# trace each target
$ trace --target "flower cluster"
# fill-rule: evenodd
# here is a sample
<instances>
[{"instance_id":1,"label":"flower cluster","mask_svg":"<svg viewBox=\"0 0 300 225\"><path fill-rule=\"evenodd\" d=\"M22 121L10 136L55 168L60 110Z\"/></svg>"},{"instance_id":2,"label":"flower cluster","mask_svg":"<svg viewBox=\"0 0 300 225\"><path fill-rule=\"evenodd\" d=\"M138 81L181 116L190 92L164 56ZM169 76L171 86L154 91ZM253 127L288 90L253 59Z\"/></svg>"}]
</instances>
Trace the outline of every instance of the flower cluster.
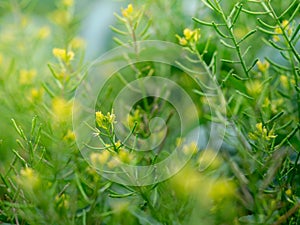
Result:
<instances>
[{"instance_id":1,"label":"flower cluster","mask_svg":"<svg viewBox=\"0 0 300 225\"><path fill-rule=\"evenodd\" d=\"M129 18L133 15L134 11L133 5L131 4L130 3L127 7L127 8L121 10L122 14L124 18Z\"/></svg>"},{"instance_id":2,"label":"flower cluster","mask_svg":"<svg viewBox=\"0 0 300 225\"><path fill-rule=\"evenodd\" d=\"M115 123L115 114L108 112L105 116L101 111L97 111L95 114L96 118L96 122L97 126L106 130Z\"/></svg>"},{"instance_id":3,"label":"flower cluster","mask_svg":"<svg viewBox=\"0 0 300 225\"><path fill-rule=\"evenodd\" d=\"M179 44L183 46L187 46L189 45L191 46L195 44L199 41L201 35L200 34L200 29L196 29L192 30L188 28L186 28L185 30L184 28L183 35L185 36L181 37L178 35L175 36L179 39Z\"/></svg>"},{"instance_id":4,"label":"flower cluster","mask_svg":"<svg viewBox=\"0 0 300 225\"><path fill-rule=\"evenodd\" d=\"M69 51L65 49L55 48L54 48L52 52L55 57L63 62L67 63L67 64L72 60L74 59L74 52L70 50Z\"/></svg>"},{"instance_id":5,"label":"flower cluster","mask_svg":"<svg viewBox=\"0 0 300 225\"><path fill-rule=\"evenodd\" d=\"M20 173L21 177L20 177L19 181L22 187L27 191L34 191L32 190L39 186L40 182L40 179L36 171L31 168L27 167L22 169L21 169Z\"/></svg>"},{"instance_id":6,"label":"flower cluster","mask_svg":"<svg viewBox=\"0 0 300 225\"><path fill-rule=\"evenodd\" d=\"M258 62L257 60L257 67L260 72L264 73L269 69L270 65L268 61L263 61L263 62L259 60Z\"/></svg>"},{"instance_id":7,"label":"flower cluster","mask_svg":"<svg viewBox=\"0 0 300 225\"><path fill-rule=\"evenodd\" d=\"M276 138L276 136L273 129L269 130L268 130L261 122L256 124L256 129L253 133L249 133L249 138L253 140L262 139L268 141L272 139Z\"/></svg>"},{"instance_id":8,"label":"flower cluster","mask_svg":"<svg viewBox=\"0 0 300 225\"><path fill-rule=\"evenodd\" d=\"M286 31L289 36L291 35L293 31L292 27L290 27L289 22L288 20L283 20L280 26L276 26L274 30L275 35L273 35L273 41L277 42L280 41L280 35L281 35Z\"/></svg>"}]
</instances>

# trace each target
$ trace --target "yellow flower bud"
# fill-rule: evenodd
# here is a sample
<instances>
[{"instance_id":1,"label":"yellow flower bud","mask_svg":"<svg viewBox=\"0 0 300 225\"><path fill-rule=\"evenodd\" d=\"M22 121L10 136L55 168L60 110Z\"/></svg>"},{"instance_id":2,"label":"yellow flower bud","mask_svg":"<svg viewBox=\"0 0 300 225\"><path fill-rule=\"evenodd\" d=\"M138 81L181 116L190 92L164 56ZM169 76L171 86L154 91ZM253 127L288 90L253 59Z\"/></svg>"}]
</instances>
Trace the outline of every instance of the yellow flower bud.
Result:
<instances>
[{"instance_id":1,"label":"yellow flower bud","mask_svg":"<svg viewBox=\"0 0 300 225\"><path fill-rule=\"evenodd\" d=\"M247 92L248 93L252 96L258 96L261 92L263 87L260 81L256 80L252 81L249 81L245 83L246 88Z\"/></svg>"},{"instance_id":2,"label":"yellow flower bud","mask_svg":"<svg viewBox=\"0 0 300 225\"><path fill-rule=\"evenodd\" d=\"M54 115L54 119L58 120L60 122L66 121L70 119L71 119L72 111L72 102L67 102L64 98L58 97L57 97L52 100L52 111Z\"/></svg>"},{"instance_id":3,"label":"yellow flower bud","mask_svg":"<svg viewBox=\"0 0 300 225\"><path fill-rule=\"evenodd\" d=\"M19 181L20 183L27 191L31 191L38 186L39 186L40 182L40 180L38 174L32 168L26 167L20 171L20 174L21 176Z\"/></svg>"},{"instance_id":4,"label":"yellow flower bud","mask_svg":"<svg viewBox=\"0 0 300 225\"><path fill-rule=\"evenodd\" d=\"M186 28L186 30L185 28L183 32L186 39L189 40L191 39L194 33L193 31L188 28Z\"/></svg>"},{"instance_id":5,"label":"yellow flower bud","mask_svg":"<svg viewBox=\"0 0 300 225\"><path fill-rule=\"evenodd\" d=\"M67 63L72 60L73 60L74 56L74 52L72 51L67 51L64 49L54 48L53 51L52 50L54 56L59 59Z\"/></svg>"},{"instance_id":6,"label":"yellow flower bud","mask_svg":"<svg viewBox=\"0 0 300 225\"><path fill-rule=\"evenodd\" d=\"M67 133L63 138L65 141L74 141L75 139L75 134L72 130L68 130Z\"/></svg>"},{"instance_id":7,"label":"yellow flower bud","mask_svg":"<svg viewBox=\"0 0 300 225\"><path fill-rule=\"evenodd\" d=\"M280 83L281 83L283 87L287 89L289 86L288 80L287 76L283 75L281 75L280 78Z\"/></svg>"},{"instance_id":8,"label":"yellow flower bud","mask_svg":"<svg viewBox=\"0 0 300 225\"><path fill-rule=\"evenodd\" d=\"M128 18L133 14L134 9L132 4L130 4L126 7L128 8L122 9L122 13L123 17Z\"/></svg>"},{"instance_id":9,"label":"yellow flower bud","mask_svg":"<svg viewBox=\"0 0 300 225\"><path fill-rule=\"evenodd\" d=\"M257 63L258 70L262 72L266 72L268 69L270 65L268 61L261 62L260 59Z\"/></svg>"}]
</instances>

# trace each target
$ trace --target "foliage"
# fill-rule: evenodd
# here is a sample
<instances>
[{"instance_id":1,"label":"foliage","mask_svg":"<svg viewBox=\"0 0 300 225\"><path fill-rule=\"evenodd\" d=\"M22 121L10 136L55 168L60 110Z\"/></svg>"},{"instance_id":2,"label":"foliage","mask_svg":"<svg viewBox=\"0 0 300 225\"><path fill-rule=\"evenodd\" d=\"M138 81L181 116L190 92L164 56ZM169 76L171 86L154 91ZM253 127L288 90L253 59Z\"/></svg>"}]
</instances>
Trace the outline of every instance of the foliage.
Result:
<instances>
[{"instance_id":1,"label":"foliage","mask_svg":"<svg viewBox=\"0 0 300 225\"><path fill-rule=\"evenodd\" d=\"M136 63L117 72L108 82L105 89L99 94L95 110L95 126L90 128L102 147L90 155L90 164L83 158L76 144L76 135L72 127L72 109L76 110L75 91L88 74L91 63L84 61L86 42L77 35L83 17L77 13L81 10L73 0L59 0L47 10L34 1L0 1L1 8L0 65L0 122L2 130L0 134L0 222L8 224L210 224L282 224L296 225L300 223L300 85L299 1L243 0L227 1L205 0L195 2L193 15L189 15L186 9L187 1L134 1L128 5L121 3L112 27L114 46L128 44L134 46L138 55L138 42L146 40L161 40L177 43L193 57L188 59L192 69L199 65L208 77L218 83L218 89L224 98L226 109L221 109L214 96L207 96L204 90L199 89L194 80L201 80L200 76L192 79L177 68L148 62ZM224 141L218 154L218 149L204 149L196 143L185 144L178 134L177 125L180 116L174 112L171 105L159 98L147 97L134 105L126 121L119 121L112 108L113 101L121 89L135 79L159 76L161 74L177 83L190 95L197 108L203 128L207 133L213 122L226 124ZM96 168L104 166L115 168L120 162L132 165L152 165L167 158L176 146L183 146L184 152L192 153L192 158L182 170L168 180L146 186L132 186L119 184L104 178ZM129 124L129 133L139 141L151 135L150 119L161 116L166 122L168 138L153 151L146 153L136 152L124 145L128 139L118 140L114 126L117 121ZM39 7L47 11L46 16L37 14Z\"/></svg>"}]
</instances>

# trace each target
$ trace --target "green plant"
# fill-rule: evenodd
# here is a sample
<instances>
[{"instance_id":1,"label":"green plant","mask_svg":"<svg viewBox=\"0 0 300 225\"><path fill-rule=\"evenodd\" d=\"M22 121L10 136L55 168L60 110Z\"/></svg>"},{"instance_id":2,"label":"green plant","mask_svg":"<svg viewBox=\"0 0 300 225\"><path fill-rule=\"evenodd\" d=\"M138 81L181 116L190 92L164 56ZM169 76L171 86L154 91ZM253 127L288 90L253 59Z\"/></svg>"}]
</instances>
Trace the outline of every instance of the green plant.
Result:
<instances>
[{"instance_id":1,"label":"green plant","mask_svg":"<svg viewBox=\"0 0 300 225\"><path fill-rule=\"evenodd\" d=\"M187 14L183 6L189 4L183 1L135 1L114 14L116 19L112 29L118 54L109 61L84 62L85 44L83 39L75 35L82 19L78 15L77 3L70 0L59 0L47 12L47 17L39 15L39 19L35 19L39 8L38 1L1 1L0 70L0 122L3 131L0 135L0 222L12 224L240 224L298 224L300 220L300 187L299 182L300 150L299 28L299 0L290 1L250 0L222 1L210 0L196 1L193 16ZM178 158L191 157L182 169L166 178L143 185L143 179L125 183L139 175L119 165L125 165L153 168L171 156L174 150L179 149ZM86 82L93 71L110 62L125 65L109 77L96 97L94 108L89 108L78 98L82 86L88 100L93 97L91 89L93 82ZM198 129L209 137L211 145L203 145L189 139L189 132ZM178 48L185 60L171 64L143 59L154 55L160 59L177 57ZM84 110L91 116L93 121L79 121L80 129L72 126L72 113L75 119ZM140 98L130 106L132 95L125 95L124 89L137 93ZM181 107L181 112L168 97L174 94ZM168 41L173 43L158 45L146 40ZM179 121L186 121L184 133L180 133ZM223 137L211 132L220 129ZM193 110L197 112L198 117L194 121ZM87 137L88 142L82 142L81 136ZM122 183L111 179L115 175ZM123 110L129 113L122 117ZM174 90L179 86L182 92Z\"/></svg>"}]
</instances>

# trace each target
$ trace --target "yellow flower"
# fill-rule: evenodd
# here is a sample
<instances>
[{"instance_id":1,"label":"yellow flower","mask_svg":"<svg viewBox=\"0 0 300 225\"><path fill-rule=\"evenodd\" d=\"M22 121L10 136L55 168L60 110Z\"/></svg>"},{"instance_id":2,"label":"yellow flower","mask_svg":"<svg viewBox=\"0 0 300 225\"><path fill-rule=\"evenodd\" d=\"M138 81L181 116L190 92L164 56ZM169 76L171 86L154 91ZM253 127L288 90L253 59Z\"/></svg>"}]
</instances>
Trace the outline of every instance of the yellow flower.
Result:
<instances>
[{"instance_id":1,"label":"yellow flower","mask_svg":"<svg viewBox=\"0 0 300 225\"><path fill-rule=\"evenodd\" d=\"M133 11L134 9L132 4L130 4L126 7L128 8L122 9L122 14L125 18L129 18L133 13Z\"/></svg>"},{"instance_id":2,"label":"yellow flower","mask_svg":"<svg viewBox=\"0 0 300 225\"><path fill-rule=\"evenodd\" d=\"M256 131L253 133L249 133L249 138L251 138L253 140L258 140L256 139L261 138L268 141L271 139L273 139L277 137L278 136L274 134L274 130L272 129L268 131L266 127L265 127L261 122L256 124Z\"/></svg>"},{"instance_id":3,"label":"yellow flower","mask_svg":"<svg viewBox=\"0 0 300 225\"><path fill-rule=\"evenodd\" d=\"M287 89L289 86L288 80L287 76L283 75L281 75L280 78L280 83L281 83L283 87Z\"/></svg>"},{"instance_id":4,"label":"yellow flower","mask_svg":"<svg viewBox=\"0 0 300 225\"><path fill-rule=\"evenodd\" d=\"M20 76L19 80L20 84L24 85L27 84L31 84L37 73L38 72L34 69L28 70L23 69L21 70L20 71Z\"/></svg>"},{"instance_id":5,"label":"yellow flower","mask_svg":"<svg viewBox=\"0 0 300 225\"><path fill-rule=\"evenodd\" d=\"M74 141L75 139L75 134L72 130L68 130L66 135L65 135L63 139L67 141Z\"/></svg>"},{"instance_id":6,"label":"yellow flower","mask_svg":"<svg viewBox=\"0 0 300 225\"><path fill-rule=\"evenodd\" d=\"M21 175L20 180L21 185L28 191L30 191L35 188L40 184L40 180L38 174L31 168L27 167L23 169L21 169L20 174Z\"/></svg>"},{"instance_id":7,"label":"yellow flower","mask_svg":"<svg viewBox=\"0 0 300 225\"><path fill-rule=\"evenodd\" d=\"M260 81L256 80L252 81L249 81L245 83L245 85L247 90L247 94L248 93L252 96L258 96L261 92L263 87Z\"/></svg>"},{"instance_id":8,"label":"yellow flower","mask_svg":"<svg viewBox=\"0 0 300 225\"><path fill-rule=\"evenodd\" d=\"M63 192L63 194L55 196L55 201L58 207L59 208L63 208L68 209L69 207L69 197L65 194Z\"/></svg>"},{"instance_id":9,"label":"yellow flower","mask_svg":"<svg viewBox=\"0 0 300 225\"><path fill-rule=\"evenodd\" d=\"M273 41L276 42L280 41L280 37L277 35L273 35Z\"/></svg>"},{"instance_id":10,"label":"yellow flower","mask_svg":"<svg viewBox=\"0 0 300 225\"><path fill-rule=\"evenodd\" d=\"M275 33L278 34L282 34L282 31L280 27L278 25L274 30Z\"/></svg>"},{"instance_id":11,"label":"yellow flower","mask_svg":"<svg viewBox=\"0 0 300 225\"><path fill-rule=\"evenodd\" d=\"M108 122L111 124L113 124L115 121L115 114L108 112L106 117L107 117Z\"/></svg>"},{"instance_id":12,"label":"yellow flower","mask_svg":"<svg viewBox=\"0 0 300 225\"><path fill-rule=\"evenodd\" d=\"M122 150L121 148L118 154L119 158L122 162L126 163L130 164L128 163L132 162L133 158L133 155L126 150L122 148Z\"/></svg>"},{"instance_id":13,"label":"yellow flower","mask_svg":"<svg viewBox=\"0 0 300 225\"><path fill-rule=\"evenodd\" d=\"M183 32L184 37L181 37L178 35L175 36L178 38L179 42L180 45L185 46L189 44L193 44L199 40L200 36L200 31L201 30L197 29L192 30L188 28L185 28Z\"/></svg>"},{"instance_id":14,"label":"yellow flower","mask_svg":"<svg viewBox=\"0 0 300 225\"><path fill-rule=\"evenodd\" d=\"M106 125L104 124L106 119L105 115L103 114L101 114L103 113L99 111L97 112L96 113L96 122L98 126L102 128L107 129Z\"/></svg>"},{"instance_id":15,"label":"yellow flower","mask_svg":"<svg viewBox=\"0 0 300 225\"><path fill-rule=\"evenodd\" d=\"M265 128L263 128L263 126L262 123L258 123L256 124L256 128L260 133L263 133L263 131L265 131L266 132L266 129ZM264 130L263 130L264 129Z\"/></svg>"},{"instance_id":16,"label":"yellow flower","mask_svg":"<svg viewBox=\"0 0 300 225\"><path fill-rule=\"evenodd\" d=\"M236 187L234 183L230 181L223 178L218 178L220 179L211 182L210 187L209 195L213 200L218 201L224 199L222 198L234 197Z\"/></svg>"},{"instance_id":17,"label":"yellow flower","mask_svg":"<svg viewBox=\"0 0 300 225\"><path fill-rule=\"evenodd\" d=\"M265 72L268 70L270 65L268 61L261 62L260 59L257 63L258 70L264 73Z\"/></svg>"},{"instance_id":18,"label":"yellow flower","mask_svg":"<svg viewBox=\"0 0 300 225\"><path fill-rule=\"evenodd\" d=\"M90 159L93 166L103 166L107 161L110 157L111 153L107 150L103 150L101 153L97 153L93 152L90 156Z\"/></svg>"},{"instance_id":19,"label":"yellow flower","mask_svg":"<svg viewBox=\"0 0 300 225\"><path fill-rule=\"evenodd\" d=\"M113 124L115 121L115 114L108 112L107 115L105 115L101 112L99 111L95 113L96 117L96 122L98 126L104 129L108 129L108 126Z\"/></svg>"},{"instance_id":20,"label":"yellow flower","mask_svg":"<svg viewBox=\"0 0 300 225\"><path fill-rule=\"evenodd\" d=\"M182 37L182 39L180 36L179 41L180 45L184 46L188 44L187 40L186 39Z\"/></svg>"},{"instance_id":21,"label":"yellow flower","mask_svg":"<svg viewBox=\"0 0 300 225\"><path fill-rule=\"evenodd\" d=\"M287 20L283 20L281 24L281 25L284 29L288 29L288 27L289 21Z\"/></svg>"},{"instance_id":22,"label":"yellow flower","mask_svg":"<svg viewBox=\"0 0 300 225\"><path fill-rule=\"evenodd\" d=\"M72 60L73 60L74 56L74 52L72 51L67 51L64 49L54 48L53 51L52 50L54 56L59 59L67 63Z\"/></svg>"},{"instance_id":23,"label":"yellow flower","mask_svg":"<svg viewBox=\"0 0 300 225\"><path fill-rule=\"evenodd\" d=\"M194 34L194 31L190 30L189 28L185 28L183 32L186 39L189 40L191 39Z\"/></svg>"},{"instance_id":24,"label":"yellow flower","mask_svg":"<svg viewBox=\"0 0 300 225\"><path fill-rule=\"evenodd\" d=\"M265 107L269 107L270 103L270 100L267 96L267 98L265 98L263 103L262 106L263 107L267 108Z\"/></svg>"},{"instance_id":25,"label":"yellow flower","mask_svg":"<svg viewBox=\"0 0 300 225\"><path fill-rule=\"evenodd\" d=\"M72 102L67 102L64 98L58 97L57 97L52 100L52 111L54 115L54 118L60 122L63 122L71 119L72 107Z\"/></svg>"},{"instance_id":26,"label":"yellow flower","mask_svg":"<svg viewBox=\"0 0 300 225\"><path fill-rule=\"evenodd\" d=\"M119 139L115 144L115 147L118 148L120 147L122 143L121 142Z\"/></svg>"},{"instance_id":27,"label":"yellow flower","mask_svg":"<svg viewBox=\"0 0 300 225\"><path fill-rule=\"evenodd\" d=\"M29 101L31 101L33 103L40 101L41 101L44 93L44 89L42 88L36 89L38 88L33 88L30 90L29 97Z\"/></svg>"},{"instance_id":28,"label":"yellow flower","mask_svg":"<svg viewBox=\"0 0 300 225\"><path fill-rule=\"evenodd\" d=\"M45 39L49 36L51 31L49 27L48 26L44 26L42 27L38 30L37 37L40 39Z\"/></svg>"},{"instance_id":29,"label":"yellow flower","mask_svg":"<svg viewBox=\"0 0 300 225\"><path fill-rule=\"evenodd\" d=\"M276 26L274 30L274 32L278 35L273 35L273 38L274 42L278 42L280 39L279 34L280 36L283 32L281 28L282 27L284 31L285 30L286 32L286 30L288 31L288 35L291 35L292 34L292 30L289 26L289 21L287 20L283 20L281 24L281 27L280 26Z\"/></svg>"},{"instance_id":30,"label":"yellow flower","mask_svg":"<svg viewBox=\"0 0 300 225\"><path fill-rule=\"evenodd\" d=\"M285 192L286 195L288 196L292 196L292 194L293 194L291 189L287 189Z\"/></svg>"}]
</instances>

